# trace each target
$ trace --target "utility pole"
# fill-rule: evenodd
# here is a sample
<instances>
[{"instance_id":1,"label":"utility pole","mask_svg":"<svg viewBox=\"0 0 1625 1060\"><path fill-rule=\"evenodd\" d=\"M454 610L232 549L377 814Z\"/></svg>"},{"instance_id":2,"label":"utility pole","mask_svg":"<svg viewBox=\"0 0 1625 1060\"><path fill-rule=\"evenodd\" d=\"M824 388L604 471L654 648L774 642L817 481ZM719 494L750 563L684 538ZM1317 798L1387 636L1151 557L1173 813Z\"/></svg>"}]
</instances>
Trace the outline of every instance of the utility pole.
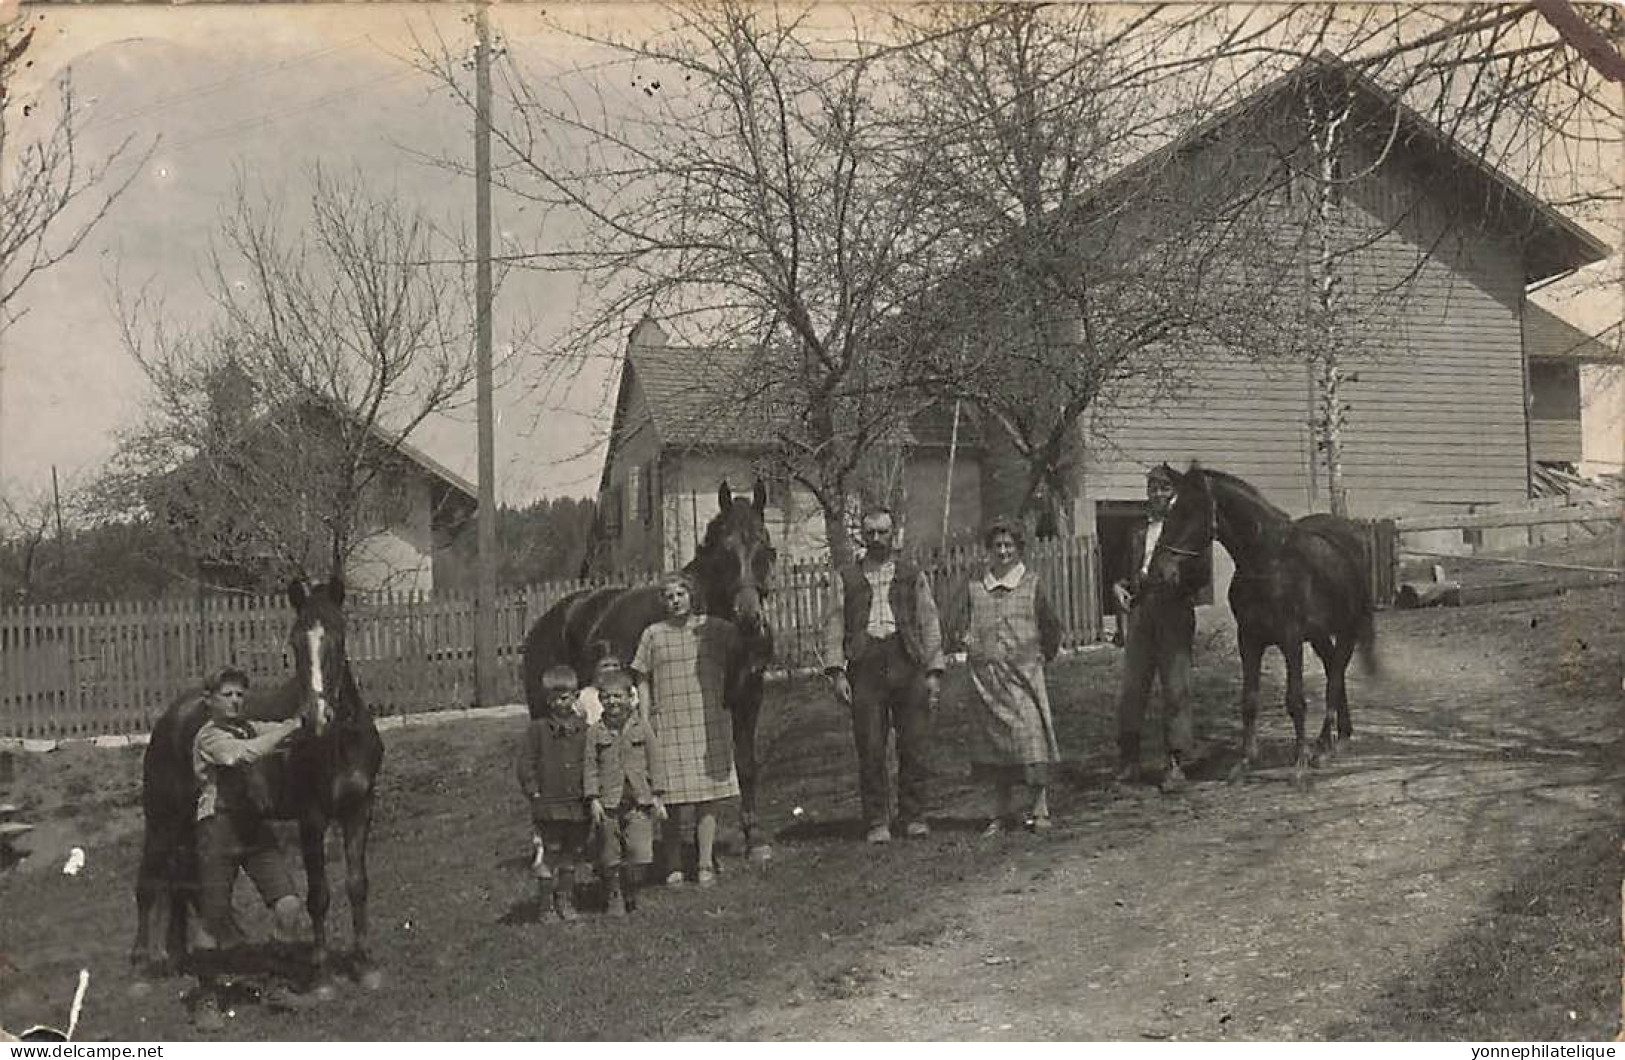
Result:
<instances>
[{"instance_id":1,"label":"utility pole","mask_svg":"<svg viewBox=\"0 0 1625 1060\"><path fill-rule=\"evenodd\" d=\"M477 408L478 438L477 583L475 626L475 679L477 703L482 706L495 705L498 692L496 643L496 518L492 358L492 312L493 306L490 130L492 99L490 65L491 44L486 0L480 0L476 8L476 126L475 131L476 221Z\"/></svg>"},{"instance_id":2,"label":"utility pole","mask_svg":"<svg viewBox=\"0 0 1625 1060\"><path fill-rule=\"evenodd\" d=\"M65 543L57 466L53 464L51 468L58 557L59 567L59 574L64 574L66 570L66 562Z\"/></svg>"}]
</instances>

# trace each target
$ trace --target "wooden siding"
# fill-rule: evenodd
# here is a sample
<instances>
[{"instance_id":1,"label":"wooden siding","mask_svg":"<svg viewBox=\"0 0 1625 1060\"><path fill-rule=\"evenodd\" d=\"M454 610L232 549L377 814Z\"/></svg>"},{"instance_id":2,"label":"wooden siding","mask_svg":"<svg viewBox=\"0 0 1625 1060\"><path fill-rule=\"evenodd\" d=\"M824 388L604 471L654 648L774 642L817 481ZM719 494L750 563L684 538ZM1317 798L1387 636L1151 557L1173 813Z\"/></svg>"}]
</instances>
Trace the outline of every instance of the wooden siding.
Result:
<instances>
[{"instance_id":1,"label":"wooden siding","mask_svg":"<svg viewBox=\"0 0 1625 1060\"><path fill-rule=\"evenodd\" d=\"M1112 416L1097 415L1086 444L1085 479L1088 496L1095 501L1144 499L1146 469L1165 460L1180 467L1193 460L1243 476L1284 507L1303 508L1308 498L1307 372L1297 365L1264 366L1221 354L1204 356L1196 375L1200 383L1185 397L1151 406L1137 405L1131 395L1123 411Z\"/></svg>"},{"instance_id":2,"label":"wooden siding","mask_svg":"<svg viewBox=\"0 0 1625 1060\"><path fill-rule=\"evenodd\" d=\"M1530 435L1532 458L1539 462L1569 463L1578 464L1583 456L1583 441L1580 420L1553 420L1531 419L1530 424Z\"/></svg>"},{"instance_id":3,"label":"wooden siding","mask_svg":"<svg viewBox=\"0 0 1625 1060\"><path fill-rule=\"evenodd\" d=\"M754 460L746 453L668 453L659 501L663 512L664 542L657 569L676 569L692 558L711 518L716 514L718 489L725 480L736 493L749 493L758 475ZM784 479L769 477L766 524L780 558L789 563L826 555L822 514L814 498L803 486L790 487Z\"/></svg>"},{"instance_id":4,"label":"wooden siding","mask_svg":"<svg viewBox=\"0 0 1625 1060\"><path fill-rule=\"evenodd\" d=\"M908 454L904 478L904 499L900 516L907 532L903 544L909 549L934 549L943 546L943 513L947 482L947 449L934 447L927 449L915 449ZM974 539L985 521L979 455L961 450L955 457L948 536L950 544Z\"/></svg>"},{"instance_id":5,"label":"wooden siding","mask_svg":"<svg viewBox=\"0 0 1625 1060\"><path fill-rule=\"evenodd\" d=\"M1456 223L1451 208L1401 165L1389 165L1345 193L1343 240L1357 246L1340 271L1346 303L1361 317L1359 330L1342 357L1343 367L1359 375L1345 390L1351 409L1345 435L1344 480L1353 514L1379 514L1439 501L1486 503L1522 499L1528 486L1521 326L1521 257L1516 247L1479 229ZM1196 459L1246 477L1282 506L1296 512L1328 507L1321 468L1310 469L1310 376L1306 366L1281 364L1268 367L1209 351L1200 356L1190 394L1151 406L1126 393L1112 417L1096 416L1087 435L1086 495L1093 500L1143 497L1143 470L1152 463Z\"/></svg>"},{"instance_id":6,"label":"wooden siding","mask_svg":"<svg viewBox=\"0 0 1625 1060\"><path fill-rule=\"evenodd\" d=\"M657 502L644 508L650 499L660 497L659 464L660 440L650 417L645 394L634 373L629 375L605 466L600 504L616 504L618 512L600 514L598 531L602 536L593 554L600 566L617 569L659 569L663 549L662 506Z\"/></svg>"}]
</instances>

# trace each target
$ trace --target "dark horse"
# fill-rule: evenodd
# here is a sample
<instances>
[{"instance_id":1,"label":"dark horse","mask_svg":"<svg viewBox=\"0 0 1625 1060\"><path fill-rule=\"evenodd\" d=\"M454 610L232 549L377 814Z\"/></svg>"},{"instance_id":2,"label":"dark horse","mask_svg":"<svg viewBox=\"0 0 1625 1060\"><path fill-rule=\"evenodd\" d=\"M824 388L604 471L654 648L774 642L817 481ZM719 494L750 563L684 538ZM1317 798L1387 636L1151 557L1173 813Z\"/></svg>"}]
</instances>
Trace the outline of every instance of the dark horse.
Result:
<instances>
[{"instance_id":1,"label":"dark horse","mask_svg":"<svg viewBox=\"0 0 1625 1060\"><path fill-rule=\"evenodd\" d=\"M758 480L749 503L734 497L726 481L718 489L719 512L711 519L694 558L683 569L694 583L696 610L732 621L739 630L744 649L726 683L726 706L732 717L736 764L741 794L741 818L751 854L761 860L771 852L757 828L756 801L758 778L755 738L763 691L763 674L773 654L773 635L762 609L775 556L763 518L766 501L765 486ZM575 591L558 602L533 625L524 643L523 666L527 701L534 714L545 702L541 676L552 665L573 667L584 684L591 681L595 645L606 641L623 664L632 660L643 631L666 615L658 586L634 588L616 587Z\"/></svg>"},{"instance_id":2,"label":"dark horse","mask_svg":"<svg viewBox=\"0 0 1625 1060\"><path fill-rule=\"evenodd\" d=\"M1168 468L1176 489L1153 559L1153 566L1173 561L1165 557L1207 547L1216 535L1236 565L1228 597L1238 628L1238 644L1243 670L1241 709L1244 730L1242 756L1233 777L1239 779L1255 760L1261 660L1266 647L1279 647L1287 664L1286 706L1296 729L1295 781L1301 784L1313 759L1306 738L1306 706L1303 677L1303 644L1311 644L1326 673L1326 712L1317 747L1318 753L1332 754L1337 739L1353 735L1344 674L1358 647L1366 670L1375 670L1374 606L1370 588L1371 559L1364 534L1354 521L1327 514L1313 514L1294 520L1243 479L1220 471L1193 466L1184 474Z\"/></svg>"},{"instance_id":3,"label":"dark horse","mask_svg":"<svg viewBox=\"0 0 1625 1060\"><path fill-rule=\"evenodd\" d=\"M327 961L326 916L330 900L324 846L329 823L338 820L344 836L347 892L353 921L355 966L362 984L373 988L379 981L368 954L366 852L376 780L383 754L383 744L356 684L345 652L344 587L339 577L309 590L301 580L290 584L287 595L296 613L289 636L295 671L280 687L251 690L246 713L259 720L302 718L304 726L283 752L252 765L247 789L260 808L277 819L298 821L307 880L307 904L313 931L312 962L318 989L331 990ZM195 816L198 791L193 769L192 741L207 717L206 698L194 691L173 702L158 719L144 756L142 800L145 820L143 848L136 892L139 922L131 960L142 970L171 971L186 949L186 918L196 903Z\"/></svg>"}]
</instances>

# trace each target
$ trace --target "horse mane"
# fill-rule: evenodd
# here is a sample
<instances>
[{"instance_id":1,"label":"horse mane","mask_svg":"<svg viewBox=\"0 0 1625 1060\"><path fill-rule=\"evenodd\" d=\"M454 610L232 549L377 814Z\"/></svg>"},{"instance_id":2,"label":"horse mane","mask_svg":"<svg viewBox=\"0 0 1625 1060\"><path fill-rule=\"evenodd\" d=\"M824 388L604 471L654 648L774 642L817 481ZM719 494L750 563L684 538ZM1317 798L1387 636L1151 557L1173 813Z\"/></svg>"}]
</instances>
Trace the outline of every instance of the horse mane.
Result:
<instances>
[{"instance_id":1,"label":"horse mane","mask_svg":"<svg viewBox=\"0 0 1625 1060\"><path fill-rule=\"evenodd\" d=\"M1226 491L1237 499L1257 510L1253 515L1261 524L1266 521L1291 522L1291 516L1266 498L1254 485L1231 473L1205 467L1201 472L1207 480L1211 489L1218 487L1214 492Z\"/></svg>"}]
</instances>

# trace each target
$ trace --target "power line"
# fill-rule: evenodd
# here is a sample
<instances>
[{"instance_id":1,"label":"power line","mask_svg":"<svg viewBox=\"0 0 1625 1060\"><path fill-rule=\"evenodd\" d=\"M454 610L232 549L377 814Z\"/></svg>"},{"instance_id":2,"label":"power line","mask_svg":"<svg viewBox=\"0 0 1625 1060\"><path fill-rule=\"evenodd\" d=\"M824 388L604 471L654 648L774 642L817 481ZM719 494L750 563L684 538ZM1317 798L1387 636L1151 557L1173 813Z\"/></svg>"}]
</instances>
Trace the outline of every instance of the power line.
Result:
<instances>
[{"instance_id":1,"label":"power line","mask_svg":"<svg viewBox=\"0 0 1625 1060\"><path fill-rule=\"evenodd\" d=\"M302 53L291 58L252 70L240 72L154 100L128 111L96 118L86 123L83 129L90 130L113 124L128 121L180 105L227 88L277 73L295 69L324 56L346 50L367 39L365 35L360 35L347 41Z\"/></svg>"},{"instance_id":2,"label":"power line","mask_svg":"<svg viewBox=\"0 0 1625 1060\"><path fill-rule=\"evenodd\" d=\"M177 142L168 148L168 153L177 153L211 141L227 138L276 123L286 118L315 108L338 99L348 97L362 89L405 79L417 71L406 69L374 77L318 96L304 102L275 111L238 120Z\"/></svg>"}]
</instances>

